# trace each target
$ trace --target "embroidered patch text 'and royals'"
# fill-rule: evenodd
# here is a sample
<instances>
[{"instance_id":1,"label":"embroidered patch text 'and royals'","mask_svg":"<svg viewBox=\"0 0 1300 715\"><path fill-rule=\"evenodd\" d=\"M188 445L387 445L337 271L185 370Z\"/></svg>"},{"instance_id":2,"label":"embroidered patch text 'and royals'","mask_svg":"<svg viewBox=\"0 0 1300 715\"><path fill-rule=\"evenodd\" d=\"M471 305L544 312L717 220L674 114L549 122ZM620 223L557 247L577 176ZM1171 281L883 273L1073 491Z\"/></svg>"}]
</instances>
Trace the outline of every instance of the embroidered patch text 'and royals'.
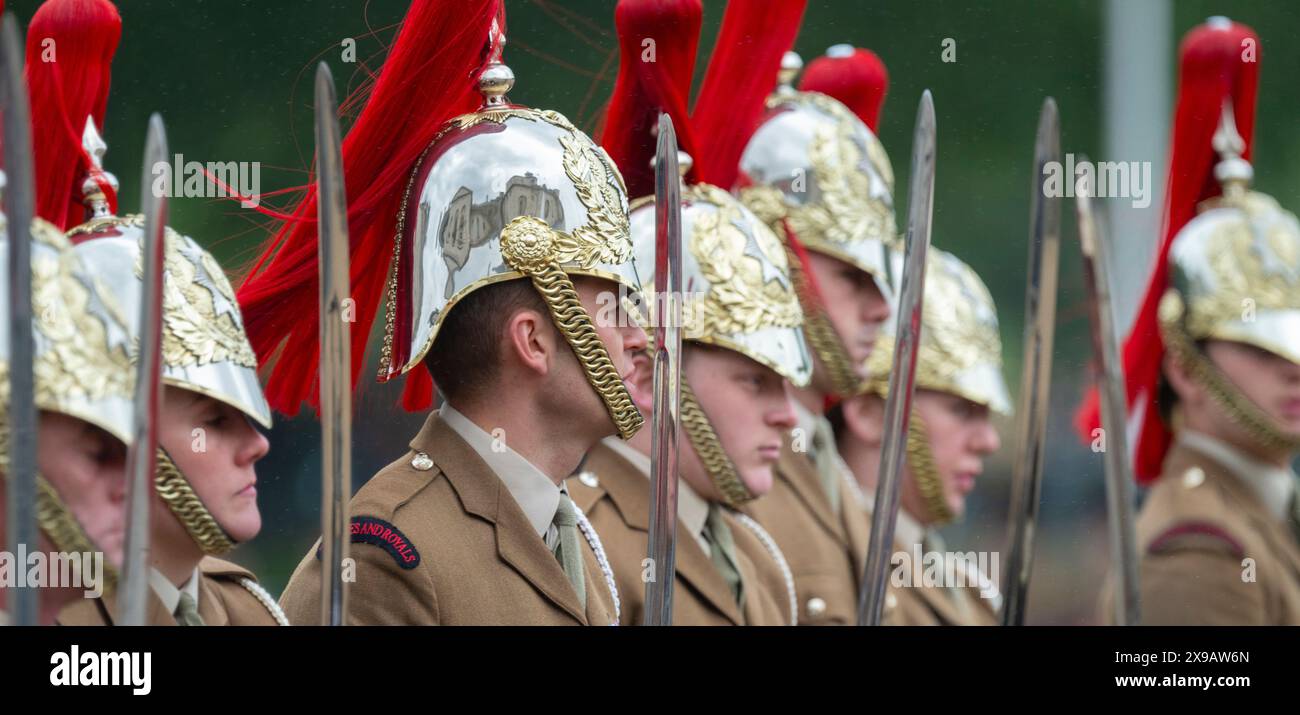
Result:
<instances>
[{"instance_id":1,"label":"embroidered patch text 'and royals'","mask_svg":"<svg viewBox=\"0 0 1300 715\"><path fill-rule=\"evenodd\" d=\"M412 569L420 564L420 556L418 551L406 536L396 527L382 519L366 516L353 517L350 527L351 542L372 544L386 550L403 569ZM321 548L317 549L317 559L321 557Z\"/></svg>"}]
</instances>

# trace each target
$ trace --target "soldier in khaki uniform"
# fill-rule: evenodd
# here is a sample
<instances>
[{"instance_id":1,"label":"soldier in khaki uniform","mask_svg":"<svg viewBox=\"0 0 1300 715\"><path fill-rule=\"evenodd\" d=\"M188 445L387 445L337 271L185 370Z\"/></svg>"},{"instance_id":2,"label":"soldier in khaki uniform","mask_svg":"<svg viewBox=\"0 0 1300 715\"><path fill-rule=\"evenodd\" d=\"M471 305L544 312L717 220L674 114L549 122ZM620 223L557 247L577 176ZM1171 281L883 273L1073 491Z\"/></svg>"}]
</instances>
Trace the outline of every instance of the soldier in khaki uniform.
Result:
<instances>
[{"instance_id":1,"label":"soldier in khaki uniform","mask_svg":"<svg viewBox=\"0 0 1300 715\"><path fill-rule=\"evenodd\" d=\"M964 515L966 499L983 468L983 459L997 450L1001 442L991 414L1010 415L1011 407L1002 373L1001 345L996 310L987 288L971 268L949 253L933 248L929 251L916 370L916 390L908 431L890 571L882 622L888 625L994 625L1000 599L991 574L981 573L976 554L947 552L936 529ZM885 407L894 352L892 330L885 331L868 361L868 378L864 392L837 405L831 412L841 453L856 476L865 502L874 499L881 456ZM924 573L930 568L942 568L943 579L934 579Z\"/></svg>"},{"instance_id":2,"label":"soldier in khaki uniform","mask_svg":"<svg viewBox=\"0 0 1300 715\"><path fill-rule=\"evenodd\" d=\"M676 566L672 621L674 625L790 625L798 619L791 572L774 540L754 521L735 509L768 491L781 443L795 420L784 381L806 386L812 365L799 327L802 321L781 244L771 231L731 195L710 183L682 181L682 285L690 287L682 320L682 432L677 499ZM666 85L689 97L702 8L699 2L673 4L650 0L621 0L615 13L623 48L622 62L602 140L617 163L628 167L629 188L633 193L652 192L652 173L639 170L651 164L655 138L643 130L663 111L670 114L679 137L681 175L699 175L690 152L709 151L712 144L672 102L659 94ZM589 455L576 479L568 479L575 498L602 536L621 592L623 624L640 625L644 620L651 490L651 432L644 430L625 443L609 437ZM630 221L637 264L648 272L655 264L656 236L654 195L634 201ZM640 354L631 393L647 415L653 407L653 376L649 356ZM656 37L660 62L644 63L639 43L642 37ZM651 301L651 317L668 321L660 302ZM648 287L655 277L642 275Z\"/></svg>"},{"instance_id":3,"label":"soldier in khaki uniform","mask_svg":"<svg viewBox=\"0 0 1300 715\"><path fill-rule=\"evenodd\" d=\"M256 375L256 359L245 336L233 290L218 263L192 239L167 229L164 263L162 398L154 498L150 524L150 625L288 625L283 613L250 571L216 557L255 537L261 529L254 464L268 452L268 442L253 423L269 428L272 419ZM88 197L93 219L69 232L79 254L129 317L137 316L142 284L130 279L140 258L142 224L138 217L121 218L99 214L103 195ZM111 624L114 604L86 602L60 615L61 624Z\"/></svg>"},{"instance_id":4,"label":"soldier in khaki uniform","mask_svg":"<svg viewBox=\"0 0 1300 715\"><path fill-rule=\"evenodd\" d=\"M367 482L349 503L354 571L344 621L354 624L541 625L609 625L619 621L619 595L599 538L562 484L601 437L634 435L643 421L622 382L633 368L631 356L645 347L645 331L619 312L618 292L639 291L628 226L626 194L618 170L595 144L561 115L508 103L513 74L500 60L504 39L494 18L496 2L440 0L414 4L364 110L351 130L343 156L347 185L392 204L391 211L354 200L348 206L354 280L387 288L382 381L409 372L410 405L419 407L430 375L445 400L401 456ZM302 360L278 364L267 389L278 409L295 409L312 388L316 321L283 315L287 304L316 305L315 226L290 224L268 248L266 269L251 276L240 289L256 348L269 354L287 337L286 353ZM293 574L280 600L293 623L320 624L321 567L313 545ZM352 346L362 348L373 317L360 309ZM473 84L478 79L480 110L457 116ZM296 330L313 325L298 351ZM401 131L391 125L394 115L410 118ZM309 271L293 264L293 256L305 257ZM356 279L360 265L376 273Z\"/></svg>"},{"instance_id":5,"label":"soldier in khaki uniform","mask_svg":"<svg viewBox=\"0 0 1300 715\"><path fill-rule=\"evenodd\" d=\"M256 359L244 333L233 291L219 264L192 239L167 229L164 262L162 397L154 499L150 521L150 583L153 596L150 625L288 625L274 600L247 570L217 558L258 535L262 524L257 502L255 463L268 453L269 443L253 422L269 429L272 419L256 375ZM103 286L110 286L116 303L124 307L127 317L138 316L142 283L130 279L139 260L143 224L138 217L99 216L69 232L77 251ZM111 623L110 605L85 603L59 617L63 624ZM103 197L91 197L93 215Z\"/></svg>"},{"instance_id":6,"label":"soldier in khaki uniform","mask_svg":"<svg viewBox=\"0 0 1300 715\"><path fill-rule=\"evenodd\" d=\"M36 624L50 624L68 604L85 602L85 594L99 588L111 593L121 564L125 534L125 452L130 440L133 375L126 352L111 344L109 336L122 333L123 326L117 322L61 232L38 217L27 232L6 226L4 214L0 214L0 285L0 315L4 315L7 329L0 331L0 534L7 533L8 498L5 477L11 460L10 379L12 353L7 326L14 319L9 302L8 265L11 240L31 241L34 398L37 411L36 501L24 509L37 515L38 542L24 545L27 553L102 554L102 573L80 572L79 581L84 587L49 582L39 590ZM9 589L0 584L0 626L10 623ZM4 548L16 559L21 546L7 543ZM28 563L15 562L12 567L27 572ZM77 561L75 568L95 565Z\"/></svg>"},{"instance_id":7,"label":"soldier in khaki uniform","mask_svg":"<svg viewBox=\"0 0 1300 715\"><path fill-rule=\"evenodd\" d=\"M251 574L235 565L204 557L223 554L257 535L262 523L256 500L254 463L267 453L268 443L251 422L270 428L270 411L259 385L256 359L244 333L238 305L228 279L215 259L192 239L167 229L164 262L162 376L164 387L158 430L159 444L150 527L150 581L156 598L167 607L155 624L201 625L209 622L248 625L284 623L283 615ZM93 164L75 187L63 187L69 203L82 200L86 222L67 231L92 279L107 289L107 300L126 320L127 330L110 337L130 352L138 346L142 284L136 269L142 259L143 217L111 215L117 187L116 178L101 169L105 148L93 116L47 116L75 109L47 98L70 80L109 71L78 56L59 63L59 77L36 75L32 81L34 124L51 133L44 140L57 145L74 141L61 127L85 127L81 151L47 151L46 156L89 156ZM105 32L121 31L115 7L105 0L93 3L96 12L83 12L73 0L48 0L38 13L42 22L52 18L49 31L30 34L31 43L47 40L70 43ZM92 624L111 622L105 603L79 602L59 617L62 623ZM216 595L232 586L242 593L226 598ZM45 171L41 175L54 178L59 172Z\"/></svg>"},{"instance_id":8,"label":"soldier in khaki uniform","mask_svg":"<svg viewBox=\"0 0 1300 715\"><path fill-rule=\"evenodd\" d=\"M748 141L740 162L739 197L787 245L796 290L805 316L804 330L815 360L810 386L795 390L796 427L779 460L772 490L746 510L771 532L791 564L800 601L799 623L814 625L854 623L869 534L862 505L849 486L853 478L839 454L823 409L830 396L855 394L878 330L889 315L888 255L896 233L892 202L893 174L886 154L873 132L846 107L823 93L795 91L790 85L801 64L796 54L788 53L782 61L780 85L768 102L768 112ZM807 191L790 177L802 177L817 191Z\"/></svg>"},{"instance_id":9,"label":"soldier in khaki uniform","mask_svg":"<svg viewBox=\"0 0 1300 715\"><path fill-rule=\"evenodd\" d=\"M245 568L214 557L204 556L189 579L179 588L155 567L151 569L149 576L150 591L146 608L145 624L153 626L223 626L227 625L250 626L289 625L277 602L257 582L255 576ZM77 600L59 613L58 624L68 626L111 626L117 622L118 604L115 598ZM197 605L182 609L179 601L185 597Z\"/></svg>"},{"instance_id":10,"label":"soldier in khaki uniform","mask_svg":"<svg viewBox=\"0 0 1300 715\"><path fill-rule=\"evenodd\" d=\"M1136 523L1142 623L1154 625L1300 625L1300 515L1293 462L1300 452L1300 271L1300 222L1270 197L1251 191L1250 143L1258 62L1241 58L1240 47L1259 40L1251 28L1214 17L1185 37L1171 164L1167 240L1125 352L1130 408L1145 404L1136 452L1138 481L1151 486ZM1103 619L1112 619L1113 587L1108 583L1103 596Z\"/></svg>"}]
</instances>

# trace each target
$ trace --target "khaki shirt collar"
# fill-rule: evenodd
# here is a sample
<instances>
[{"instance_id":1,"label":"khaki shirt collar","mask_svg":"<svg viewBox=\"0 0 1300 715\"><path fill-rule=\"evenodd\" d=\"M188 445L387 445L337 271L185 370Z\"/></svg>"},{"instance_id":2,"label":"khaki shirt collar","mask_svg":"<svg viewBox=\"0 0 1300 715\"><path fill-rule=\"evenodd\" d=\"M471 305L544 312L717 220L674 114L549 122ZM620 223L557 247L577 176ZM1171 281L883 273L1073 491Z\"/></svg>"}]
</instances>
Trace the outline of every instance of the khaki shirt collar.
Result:
<instances>
[{"instance_id":1,"label":"khaki shirt collar","mask_svg":"<svg viewBox=\"0 0 1300 715\"><path fill-rule=\"evenodd\" d=\"M201 576L197 567L185 584L178 588L159 571L151 566L149 573L149 582L151 587L163 604L169 614L176 614L182 592L189 594L193 600L197 609L199 601L199 583Z\"/></svg>"},{"instance_id":2,"label":"khaki shirt collar","mask_svg":"<svg viewBox=\"0 0 1300 715\"><path fill-rule=\"evenodd\" d=\"M815 414L804 406L800 401L794 399L790 400L794 408L796 419L796 429L801 430L804 437L811 448L812 437L816 430L817 420L824 419L821 415Z\"/></svg>"},{"instance_id":3,"label":"khaki shirt collar","mask_svg":"<svg viewBox=\"0 0 1300 715\"><path fill-rule=\"evenodd\" d=\"M682 524L708 554L710 549L704 533L709 511L709 503L692 488L690 484L682 479L678 479L678 517ZM618 437L608 437L603 440L604 444L629 462L648 479L651 477L651 461L649 457Z\"/></svg>"},{"instance_id":4,"label":"khaki shirt collar","mask_svg":"<svg viewBox=\"0 0 1300 715\"><path fill-rule=\"evenodd\" d=\"M929 533L929 529L917 520L900 504L897 513L894 536L894 544L898 547L909 549L915 545L923 543ZM869 523L874 513L874 494L868 494L865 490L861 492Z\"/></svg>"},{"instance_id":5,"label":"khaki shirt collar","mask_svg":"<svg viewBox=\"0 0 1300 715\"><path fill-rule=\"evenodd\" d=\"M444 422L466 441L503 483L537 533L550 544L549 532L556 532L553 522L559 505L562 489L534 465L501 441L497 440L447 402L438 411Z\"/></svg>"},{"instance_id":6,"label":"khaki shirt collar","mask_svg":"<svg viewBox=\"0 0 1300 715\"><path fill-rule=\"evenodd\" d=\"M1178 443L1211 458L1220 463L1245 483L1261 502L1269 514L1278 521L1284 521L1296 487L1296 476L1294 470L1261 463L1221 440L1192 430L1183 429L1178 434Z\"/></svg>"}]
</instances>

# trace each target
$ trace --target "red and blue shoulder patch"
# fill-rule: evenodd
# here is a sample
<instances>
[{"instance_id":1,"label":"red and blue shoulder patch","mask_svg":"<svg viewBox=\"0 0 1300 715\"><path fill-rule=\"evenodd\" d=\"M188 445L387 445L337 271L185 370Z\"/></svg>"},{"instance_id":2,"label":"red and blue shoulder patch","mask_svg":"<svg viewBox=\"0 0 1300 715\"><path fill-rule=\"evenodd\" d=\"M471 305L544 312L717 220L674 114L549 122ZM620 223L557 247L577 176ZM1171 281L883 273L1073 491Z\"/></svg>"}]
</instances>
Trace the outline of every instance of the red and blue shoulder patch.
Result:
<instances>
[{"instance_id":1,"label":"red and blue shoulder patch","mask_svg":"<svg viewBox=\"0 0 1300 715\"><path fill-rule=\"evenodd\" d=\"M357 516L352 519L350 526L350 543L364 543L377 546L389 553L402 569L412 569L419 565L421 559L420 554L408 537L392 524L384 520L368 516ZM317 560L321 557L321 548L317 548Z\"/></svg>"}]
</instances>

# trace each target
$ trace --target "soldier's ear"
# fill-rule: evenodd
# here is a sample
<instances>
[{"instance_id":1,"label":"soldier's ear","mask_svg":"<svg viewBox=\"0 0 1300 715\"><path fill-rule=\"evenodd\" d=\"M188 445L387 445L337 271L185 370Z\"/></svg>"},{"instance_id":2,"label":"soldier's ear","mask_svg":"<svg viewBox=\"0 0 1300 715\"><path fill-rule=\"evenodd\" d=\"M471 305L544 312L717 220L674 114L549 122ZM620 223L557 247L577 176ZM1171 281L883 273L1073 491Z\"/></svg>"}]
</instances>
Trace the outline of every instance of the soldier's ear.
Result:
<instances>
[{"instance_id":1,"label":"soldier's ear","mask_svg":"<svg viewBox=\"0 0 1300 715\"><path fill-rule=\"evenodd\" d=\"M1163 371L1166 382L1177 397L1180 403L1194 406L1201 404L1202 389L1198 382L1192 379L1184 367L1175 357L1171 351L1166 351L1163 360Z\"/></svg>"},{"instance_id":2,"label":"soldier's ear","mask_svg":"<svg viewBox=\"0 0 1300 715\"><path fill-rule=\"evenodd\" d=\"M845 427L853 438L872 448L880 448L883 437L883 401L874 394L863 394L845 400L842 404L842 411Z\"/></svg>"},{"instance_id":3,"label":"soldier's ear","mask_svg":"<svg viewBox=\"0 0 1300 715\"><path fill-rule=\"evenodd\" d=\"M509 368L512 362L517 368L541 377L548 375L557 365L558 332L548 316L530 308L523 308L514 312L506 322L502 343L503 368Z\"/></svg>"},{"instance_id":4,"label":"soldier's ear","mask_svg":"<svg viewBox=\"0 0 1300 715\"><path fill-rule=\"evenodd\" d=\"M653 406L653 360L650 353L644 349L633 354L632 361L635 369L627 382L628 391L634 403L643 414L649 417Z\"/></svg>"}]
</instances>

